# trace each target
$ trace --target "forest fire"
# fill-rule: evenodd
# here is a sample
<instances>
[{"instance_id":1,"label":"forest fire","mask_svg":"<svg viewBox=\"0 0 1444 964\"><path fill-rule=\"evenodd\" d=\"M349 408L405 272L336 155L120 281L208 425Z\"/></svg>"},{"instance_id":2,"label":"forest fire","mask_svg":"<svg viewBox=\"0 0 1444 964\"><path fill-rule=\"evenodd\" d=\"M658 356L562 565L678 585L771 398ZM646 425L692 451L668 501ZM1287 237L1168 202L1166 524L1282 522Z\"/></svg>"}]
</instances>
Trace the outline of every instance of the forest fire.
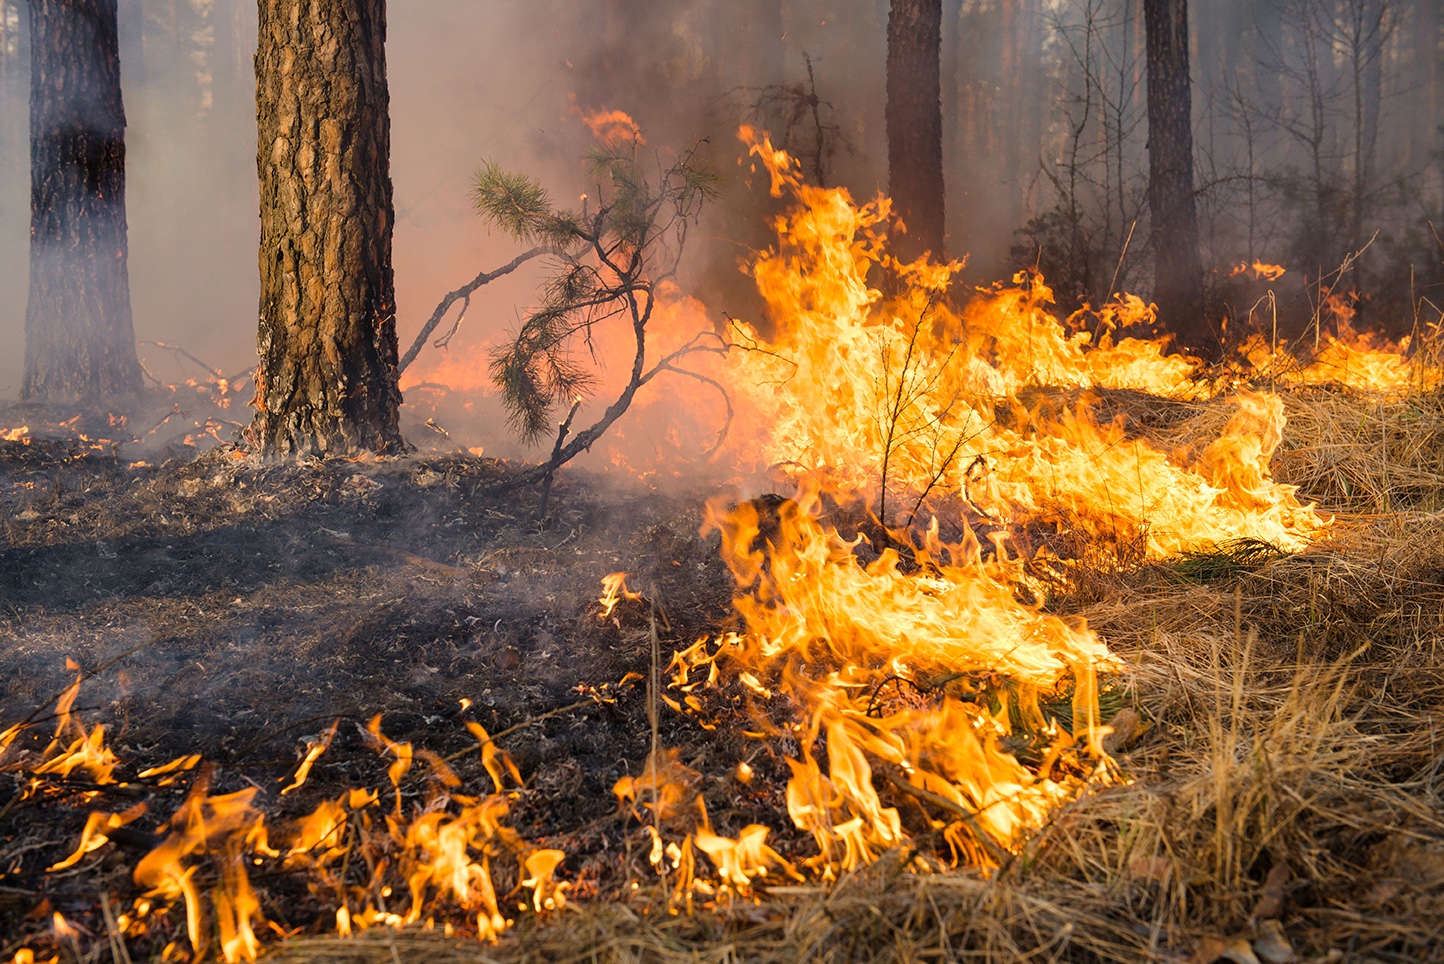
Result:
<instances>
[{"instance_id":1,"label":"forest fire","mask_svg":"<svg viewBox=\"0 0 1444 964\"><path fill-rule=\"evenodd\" d=\"M0 157L28 157L29 192L0 190L1 277L26 278L10 400L0 410L0 964L327 964L935 960L1296 964L1430 959L1444 943L1444 828L1438 725L1444 720L1444 165L1444 14L1422 0L1188 3L724 0L446 0L388 17L387 0L0 3ZM21 165L0 165L0 188L19 188Z\"/></svg>"},{"instance_id":2,"label":"forest fire","mask_svg":"<svg viewBox=\"0 0 1444 964\"><path fill-rule=\"evenodd\" d=\"M751 268L772 320L772 333L735 321L732 352L707 359L700 372L729 389L731 418L722 453L745 474L778 469L799 487L791 500L712 501L702 533L716 533L735 586L736 631L700 638L671 657L669 686L653 698L715 732L715 713L744 693L753 739L785 757L787 818L813 842L813 853L790 860L768 844L769 827L753 822L731 836L714 831L693 770L661 746L613 792L653 840L648 862L669 886L674 911L731 898L756 899L759 886L811 879L833 881L909 844L912 870L1005 866L1063 803L1124 778L1108 756L1100 684L1123 667L1086 621L1052 615L1039 602L1089 555L1141 545L1143 561L1245 539L1296 551L1327 530L1328 521L1269 472L1285 428L1283 402L1269 393L1203 379L1195 361L1165 353L1165 342L1112 337L1113 329L1152 311L1129 297L1061 323L1048 310L1052 294L1036 272L977 295L958 313L947 295L954 265L896 262L882 233L888 201L856 206L845 192L804 185L791 158L744 130L789 210L777 220L778 240ZM70 870L127 833L152 845L132 870L142 894L115 922L126 938L171 931L171 910L183 917L182 934L166 943L167 959L216 953L227 963L255 959L266 935L288 933L267 918L253 876L296 875L331 914L336 935L418 925L495 941L519 914L553 913L567 904L566 851L527 843L505 822L524 778L480 723L467 722L492 786L467 789L445 757L386 736L376 715L363 736L387 764L388 787L356 786L289 821L268 817L257 788L212 795L214 767L193 754L141 771L130 786L164 786L192 773L187 797L154 834L128 831L148 807L92 811L73 853L49 870ZM1087 390L1126 390L1188 402L1229 392L1234 411L1217 436L1190 450L1164 451L1093 414ZM55 739L36 757L16 758L37 794L82 775L96 787L116 784L117 760L100 725L87 730L74 716L78 681L58 700ZM1396 355L1329 342L1310 365L1286 373L1292 385L1318 384L1345 369L1359 387L1384 393L1408 382L1410 368ZM337 736L338 721L309 741L278 796L301 791ZM651 605L618 572L604 579L600 618L621 619L620 604ZM699 315L676 299L654 337L684 341ZM867 282L876 266L897 274L900 292L885 298ZM1042 389L1085 392L1069 407L1024 400ZM906 799L928 817L905 824L898 805ZM1274 359L1256 345L1246 357L1263 372ZM0 737L8 750L24 728L16 725ZM708 409L682 415L705 423Z\"/></svg>"}]
</instances>

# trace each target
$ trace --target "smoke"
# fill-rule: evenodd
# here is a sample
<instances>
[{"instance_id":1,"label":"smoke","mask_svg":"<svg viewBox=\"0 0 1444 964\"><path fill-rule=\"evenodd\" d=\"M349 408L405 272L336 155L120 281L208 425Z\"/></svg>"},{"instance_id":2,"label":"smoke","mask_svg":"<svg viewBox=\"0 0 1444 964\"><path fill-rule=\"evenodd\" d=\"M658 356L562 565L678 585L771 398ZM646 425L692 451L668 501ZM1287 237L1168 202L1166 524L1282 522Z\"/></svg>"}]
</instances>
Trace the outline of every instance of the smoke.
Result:
<instances>
[{"instance_id":1,"label":"smoke","mask_svg":"<svg viewBox=\"0 0 1444 964\"><path fill-rule=\"evenodd\" d=\"M394 260L403 351L444 293L519 253L512 240L489 231L471 210L467 191L482 159L536 175L562 204L591 189L578 158L590 139L581 115L602 108L628 111L660 151L700 148L726 177L721 198L692 235L679 282L713 311L765 320L737 263L766 241L767 191L750 183L734 131L743 120L769 129L810 170L866 199L886 187L883 111L887 0L594 0L396 0L391 4L388 47L396 217ZM985 283L1006 275L1017 261L1017 229L1034 222L1020 249L1058 263L1071 203L1086 221L1089 258L1064 267L1079 274L1078 287L1104 287L1112 273L1146 294L1150 275L1142 180L1146 165L1138 3L1127 0L946 0L943 57L949 255L970 255L969 282ZM256 10L252 0L120 0L123 86L127 112L131 289L137 338L150 371L166 382L197 374L186 362L145 342L178 344L230 376L255 363L257 200L252 62ZM1277 121L1301 101L1296 69L1302 36L1289 22L1290 0L1195 9L1196 134L1210 259L1222 264L1255 257L1283 262L1299 252L1288 237L1329 238L1334 221L1309 232L1308 178L1280 179L1298 168L1298 142ZM1409 176L1438 183L1439 48L1419 41L1420 30L1440 32L1429 2L1349 0L1393 10L1378 104L1370 118L1373 184L1403 184L1395 194L1372 189L1363 200L1382 207L1364 223L1365 234L1392 212L1412 212ZM13 398L19 387L28 254L27 79L21 0L0 0L0 333L16 348L0 357L0 394ZM451 347L455 359L501 337L529 302L543 268L536 263L482 290ZM1335 64L1329 79L1331 164L1346 175L1350 165L1347 73ZM1405 100L1427 104L1432 118L1408 120ZM1351 184L1319 176L1315 185L1346 196ZM1438 209L1437 186L1421 206ZM429 346L417 365L439 357Z\"/></svg>"}]
</instances>

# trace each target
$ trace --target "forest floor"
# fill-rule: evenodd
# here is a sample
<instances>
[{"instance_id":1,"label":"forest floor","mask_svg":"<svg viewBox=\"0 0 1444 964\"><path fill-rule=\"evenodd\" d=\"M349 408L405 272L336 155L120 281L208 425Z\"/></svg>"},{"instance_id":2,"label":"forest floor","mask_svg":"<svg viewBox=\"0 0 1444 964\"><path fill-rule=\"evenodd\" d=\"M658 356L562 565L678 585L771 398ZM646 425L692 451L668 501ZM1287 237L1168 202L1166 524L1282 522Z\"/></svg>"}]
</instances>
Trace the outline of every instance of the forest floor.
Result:
<instances>
[{"instance_id":1,"label":"forest floor","mask_svg":"<svg viewBox=\"0 0 1444 964\"><path fill-rule=\"evenodd\" d=\"M645 681L654 659L729 624L733 578L699 528L708 491L668 495L564 473L544 523L535 522L536 492L495 492L510 464L435 450L401 458L266 465L220 445L202 453L186 444L142 461L81 438L81 427L0 443L0 727L30 721L0 765L0 961L27 947L80 962L145 960L185 937L184 915L156 916L143 937L119 939L109 914L141 894L131 874L200 779L216 794L255 788L269 825L300 817L352 787L386 788L391 760L364 731L378 713L385 736L446 759L466 793L490 793L488 773L467 720L482 724L520 772L507 822L528 844L566 852L559 875L573 885L562 913L524 914L496 946L419 929L328 939L335 910L301 874L257 873L253 880L271 928L266 954L286 961L671 960L1264 960L1423 961L1444 946L1444 441L1444 403L1434 396L1381 402L1315 391L1287 396L1291 424L1274 470L1338 518L1327 537L1298 555L1209 553L1170 563L1094 565L1048 606L1087 621L1127 665L1118 682L1140 724L1114 744L1122 780L1070 802L1001 871L912 874L896 854L832 883L759 887L757 897L678 914L646 857L652 838L612 793L618 779L640 773L653 743ZM695 716L662 710L657 737L691 769L719 834L763 823L771 846L795 860L814 845L787 817L785 758L748 739L740 711L708 731ZM34 773L50 737L57 700L79 675L76 718L105 725L104 741L119 759L114 785ZM1224 408L1212 403L1162 408L1121 392L1102 401L1144 433L1176 442L1222 424ZM118 812L139 802L148 808L106 846L65 871L46 872L74 850L91 811ZM596 615L602 577L621 570L656 605L624 604L605 622ZM336 736L303 788L282 796L303 751L337 720ZM174 783L138 773L190 753L206 762ZM56 937L54 913L82 929L75 939ZM408 806L424 803L420 784L399 789ZM741 783L736 764L746 758L755 776Z\"/></svg>"}]
</instances>

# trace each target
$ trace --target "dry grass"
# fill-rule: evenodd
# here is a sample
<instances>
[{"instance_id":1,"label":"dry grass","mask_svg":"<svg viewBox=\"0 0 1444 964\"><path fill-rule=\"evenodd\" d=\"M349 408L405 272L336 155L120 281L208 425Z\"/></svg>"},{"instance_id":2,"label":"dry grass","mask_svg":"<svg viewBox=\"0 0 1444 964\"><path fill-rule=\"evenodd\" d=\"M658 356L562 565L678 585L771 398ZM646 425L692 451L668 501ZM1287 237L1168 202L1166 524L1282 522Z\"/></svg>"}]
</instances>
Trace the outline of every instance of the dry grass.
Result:
<instances>
[{"instance_id":1,"label":"dry grass","mask_svg":"<svg viewBox=\"0 0 1444 964\"><path fill-rule=\"evenodd\" d=\"M962 869L920 875L901 871L899 854L827 888L782 888L749 903L674 917L645 889L630 903L579 904L550 919L526 919L499 946L483 946L420 933L282 942L272 952L279 961L321 962L639 961L1210 961L1218 959L1404 961L1437 959L1444 934L1444 518L1432 513L1444 494L1444 400L1426 396L1385 403L1314 391L1288 396L1289 430L1275 473L1342 518L1331 537L1299 556L1254 558L1200 581L1166 565L1108 574L1062 605L1087 618L1128 662L1123 683L1144 727L1116 754L1121 778L1062 809L1013 862L988 878ZM1223 424L1226 405L1195 406L1159 433L1181 447Z\"/></svg>"},{"instance_id":2,"label":"dry grass","mask_svg":"<svg viewBox=\"0 0 1444 964\"><path fill-rule=\"evenodd\" d=\"M1016 858L993 875L939 866L927 875L904 871L901 853L829 886L775 887L758 899L673 916L664 890L647 882L628 900L580 900L548 918L525 915L497 946L421 931L375 932L351 939L296 936L268 945L269 958L301 964L467 964L484 961L612 962L855 961L1172 961L1204 964L1228 953L1281 961L1285 941L1297 960L1414 961L1438 959L1444 940L1444 516L1435 512L1444 498L1444 398L1423 395L1387 402L1311 389L1285 396L1290 423L1274 472L1339 520L1329 537L1299 555L1220 550L1219 558L1140 566L1134 559L1077 574L1073 590L1048 605L1088 621L1127 663L1119 681L1129 709L1142 723L1116 750L1117 779L1059 810ZM1116 392L1103 406L1169 449L1198 448L1218 432L1233 410L1224 402L1159 406L1142 396ZM643 540L662 562L669 602L699 579L701 545L656 533ZM346 469L327 516L278 517L276 527L351 529ZM183 488L213 471L204 460L178 473L176 493L156 502L173 515L210 490ZM544 788L556 765L537 763L538 821L572 805L576 786L550 797ZM620 887L630 867L613 842L586 855ZM96 538L111 538L128 505L88 504L97 513ZM497 529L485 529L456 542L455 553L496 552ZM377 498L420 498L399 464ZM125 964L102 932L78 962ZM439 614L457 605L450 582L433 593ZM557 536L527 532L525 544L552 545ZM528 572L532 594L556 591ZM410 588L405 611L414 615L418 591ZM598 554L622 537L596 538ZM461 514L447 501L438 520ZM116 492L140 490L123 478ZM413 548L436 556L436 543Z\"/></svg>"}]
</instances>

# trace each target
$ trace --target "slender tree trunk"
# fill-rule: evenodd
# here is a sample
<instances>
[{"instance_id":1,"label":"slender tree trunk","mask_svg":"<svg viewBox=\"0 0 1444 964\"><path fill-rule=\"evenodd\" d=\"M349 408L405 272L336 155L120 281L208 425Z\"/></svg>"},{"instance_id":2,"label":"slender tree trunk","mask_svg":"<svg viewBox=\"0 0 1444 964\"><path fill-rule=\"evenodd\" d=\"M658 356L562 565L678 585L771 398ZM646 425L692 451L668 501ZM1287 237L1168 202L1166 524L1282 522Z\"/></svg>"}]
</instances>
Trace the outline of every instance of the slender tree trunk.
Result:
<instances>
[{"instance_id":1,"label":"slender tree trunk","mask_svg":"<svg viewBox=\"0 0 1444 964\"><path fill-rule=\"evenodd\" d=\"M18 106L22 101L20 96L25 87L24 66L29 58L23 34L25 17L21 15L21 4L16 0L0 0L0 162L12 168L18 167L24 135L24 122Z\"/></svg>"},{"instance_id":2,"label":"slender tree trunk","mask_svg":"<svg viewBox=\"0 0 1444 964\"><path fill-rule=\"evenodd\" d=\"M1201 264L1198 249L1198 229L1194 195L1194 185L1187 0L1143 0L1147 45L1147 85L1149 172L1148 196L1155 251L1155 301L1159 309L1161 324L1191 347L1201 347L1211 339L1204 315Z\"/></svg>"},{"instance_id":3,"label":"slender tree trunk","mask_svg":"<svg viewBox=\"0 0 1444 964\"><path fill-rule=\"evenodd\" d=\"M940 104L944 134L943 143L948 147L944 152L944 159L947 169L957 170L957 149L959 144L961 111L959 94L961 43L960 28L963 0L942 0L940 19L941 34L940 41Z\"/></svg>"},{"instance_id":4,"label":"slender tree trunk","mask_svg":"<svg viewBox=\"0 0 1444 964\"><path fill-rule=\"evenodd\" d=\"M742 44L740 55L727 43L724 31L714 28L714 35L724 42L720 43L719 58L739 56L742 61L743 75L740 80L744 86L758 88L780 85L784 82L785 51L782 0L751 0L744 4L735 4L735 0L723 0L718 5L720 14L717 23L724 24L741 12L740 39Z\"/></svg>"},{"instance_id":5,"label":"slender tree trunk","mask_svg":"<svg viewBox=\"0 0 1444 964\"><path fill-rule=\"evenodd\" d=\"M393 207L389 165L389 110L384 43L385 0L259 0L259 35L256 59L261 229L259 260L261 286L256 414L249 433L252 445L268 456L345 454L360 450L395 451L405 447L400 434L394 284L391 263Z\"/></svg>"},{"instance_id":6,"label":"slender tree trunk","mask_svg":"<svg viewBox=\"0 0 1444 964\"><path fill-rule=\"evenodd\" d=\"M945 228L940 69L942 0L892 0L888 24L886 128L888 141L889 189L896 209L907 228L907 234L895 239L894 250L904 260L912 260L929 250L935 258L943 258Z\"/></svg>"},{"instance_id":7,"label":"slender tree trunk","mask_svg":"<svg viewBox=\"0 0 1444 964\"><path fill-rule=\"evenodd\" d=\"M29 0L31 35L30 143L31 147L31 228L29 298L26 315L26 353L21 398L51 400L97 399L139 391L142 374L136 356L128 279L125 195L125 121L120 84L116 0Z\"/></svg>"}]
</instances>

